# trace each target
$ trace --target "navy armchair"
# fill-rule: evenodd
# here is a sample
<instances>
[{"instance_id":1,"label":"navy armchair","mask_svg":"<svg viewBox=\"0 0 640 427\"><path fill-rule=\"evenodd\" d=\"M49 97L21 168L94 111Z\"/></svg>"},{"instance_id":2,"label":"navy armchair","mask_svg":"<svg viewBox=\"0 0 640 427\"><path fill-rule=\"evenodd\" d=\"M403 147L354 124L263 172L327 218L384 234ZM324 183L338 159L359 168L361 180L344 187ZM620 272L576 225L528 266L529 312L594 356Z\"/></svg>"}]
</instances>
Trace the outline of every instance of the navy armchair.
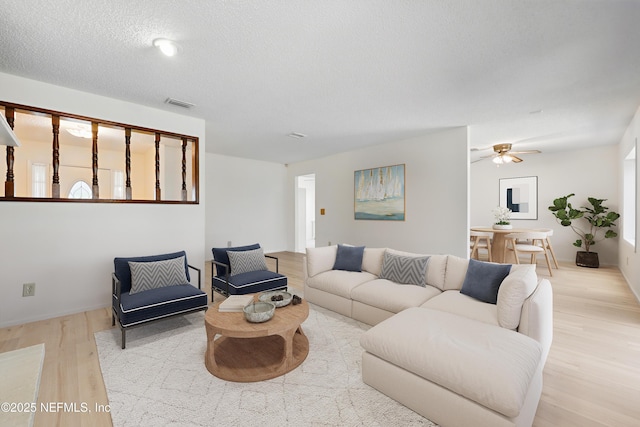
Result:
<instances>
[{"instance_id":1,"label":"navy armchair","mask_svg":"<svg viewBox=\"0 0 640 427\"><path fill-rule=\"evenodd\" d=\"M273 290L287 289L287 277L278 273L279 267L277 258L263 253L259 244L235 247L217 248L212 249L214 259L211 264L212 286L212 300L215 291L225 296L247 294ZM276 272L269 271L264 258L276 259Z\"/></svg>"},{"instance_id":2,"label":"navy armchair","mask_svg":"<svg viewBox=\"0 0 640 427\"><path fill-rule=\"evenodd\" d=\"M114 258L114 272L112 276L112 326L117 320L122 334L122 350L126 345L126 331L131 328L168 317L208 309L208 295L201 289L201 270L188 264L185 251L172 253L152 256L120 258ZM189 268L196 271L198 276L198 287L193 286L190 282Z\"/></svg>"}]
</instances>

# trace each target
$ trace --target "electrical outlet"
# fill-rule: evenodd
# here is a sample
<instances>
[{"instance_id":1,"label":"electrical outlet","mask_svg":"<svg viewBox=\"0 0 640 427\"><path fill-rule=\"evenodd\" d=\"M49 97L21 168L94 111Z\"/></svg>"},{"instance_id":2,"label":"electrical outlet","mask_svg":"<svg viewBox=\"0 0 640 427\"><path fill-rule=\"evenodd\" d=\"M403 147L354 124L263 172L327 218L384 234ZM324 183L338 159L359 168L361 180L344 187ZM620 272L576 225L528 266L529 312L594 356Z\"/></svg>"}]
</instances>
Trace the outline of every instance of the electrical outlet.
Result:
<instances>
[{"instance_id":1,"label":"electrical outlet","mask_svg":"<svg viewBox=\"0 0 640 427\"><path fill-rule=\"evenodd\" d=\"M36 284L34 283L24 283L23 286L23 292L22 296L25 297L30 296L34 296L35 294L35 288Z\"/></svg>"},{"instance_id":2,"label":"electrical outlet","mask_svg":"<svg viewBox=\"0 0 640 427\"><path fill-rule=\"evenodd\" d=\"M232 241L228 241L227 244L228 247L232 247Z\"/></svg>"}]
</instances>

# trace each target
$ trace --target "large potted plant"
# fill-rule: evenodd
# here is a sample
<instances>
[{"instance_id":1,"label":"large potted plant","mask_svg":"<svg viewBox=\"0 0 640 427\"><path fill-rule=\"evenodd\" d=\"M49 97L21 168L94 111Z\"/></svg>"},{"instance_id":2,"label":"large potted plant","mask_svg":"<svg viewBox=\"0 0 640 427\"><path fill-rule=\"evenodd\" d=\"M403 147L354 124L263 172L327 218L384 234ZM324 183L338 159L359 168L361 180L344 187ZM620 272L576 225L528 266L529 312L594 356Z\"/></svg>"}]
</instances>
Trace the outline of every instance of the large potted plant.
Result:
<instances>
[{"instance_id":1,"label":"large potted plant","mask_svg":"<svg viewBox=\"0 0 640 427\"><path fill-rule=\"evenodd\" d=\"M588 197L589 207L574 208L568 200L568 199L576 194L572 193L566 196L554 199L553 205L548 208L556 218L561 225L570 227L580 238L575 241L573 245L579 248L584 248L584 251L578 251L576 255L576 265L586 267L596 268L599 267L599 260L597 252L591 252L591 247L603 239L616 237L618 234L611 228L616 226L615 221L621 216L617 212L609 211L608 207L601 205L607 199L597 199L592 197ZM576 226L575 221L582 218L590 225L586 229ZM599 232L604 231L604 234Z\"/></svg>"}]
</instances>

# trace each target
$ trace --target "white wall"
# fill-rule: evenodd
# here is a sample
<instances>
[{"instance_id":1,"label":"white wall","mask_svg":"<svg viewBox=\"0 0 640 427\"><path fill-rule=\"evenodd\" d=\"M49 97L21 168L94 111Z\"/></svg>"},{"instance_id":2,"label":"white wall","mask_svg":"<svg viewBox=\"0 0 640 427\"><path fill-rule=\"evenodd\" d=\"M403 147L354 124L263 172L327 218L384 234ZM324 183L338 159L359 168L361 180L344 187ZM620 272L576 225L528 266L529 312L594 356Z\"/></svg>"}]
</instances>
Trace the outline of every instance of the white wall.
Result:
<instances>
[{"instance_id":1,"label":"white wall","mask_svg":"<svg viewBox=\"0 0 640 427\"><path fill-rule=\"evenodd\" d=\"M637 298L640 301L640 251L622 238L619 238L619 267ZM620 179L622 182L622 174L624 170L623 163L626 156L640 138L640 107L634 117L620 143L620 148L617 160L620 173ZM636 147L636 216L635 220L636 236L640 235L640 222L638 219L640 216L640 183L640 162L638 159L638 147ZM623 195L622 183L621 181L619 192ZM636 248L640 242L636 241Z\"/></svg>"},{"instance_id":2,"label":"white wall","mask_svg":"<svg viewBox=\"0 0 640 427\"><path fill-rule=\"evenodd\" d=\"M560 260L575 262L575 252L580 250L571 244L579 237L569 228L559 225L548 208L556 198L576 193L570 200L574 206L583 206L588 204L587 197L607 199L604 205L617 212L621 212L618 194L618 146L602 146L594 148L564 152L529 155L522 156L524 161L517 164L509 164L498 167L488 159L471 164L471 183L470 187L471 203L470 217L472 225L491 225L494 221L492 211L499 203L499 179L532 176L538 176L538 220L512 220L513 227L536 228L554 228L552 242L556 255ZM598 253L601 265L616 265L618 261L618 238L601 241L591 248Z\"/></svg>"},{"instance_id":3,"label":"white wall","mask_svg":"<svg viewBox=\"0 0 640 427\"><path fill-rule=\"evenodd\" d=\"M325 246L329 243L346 243L376 247L389 247L401 250L423 253L448 253L466 257L468 243L468 144L466 128L455 128L415 138L343 153L320 159L292 164L288 167L289 209L290 222L293 223L293 198L296 176L315 173L316 179L316 247ZM406 164L406 221L370 221L354 219L354 171L396 164ZM293 249L293 235L289 235L289 246ZM326 211L325 215L318 214L323 207Z\"/></svg>"},{"instance_id":4,"label":"white wall","mask_svg":"<svg viewBox=\"0 0 640 427\"><path fill-rule=\"evenodd\" d=\"M186 250L191 265L204 268L204 221L205 181L204 156L200 156L201 200L199 205L104 204L51 202L0 202L0 327L8 326L96 308L110 306L113 257L158 254L169 251ZM200 153L205 151L205 121L113 99L0 73L1 98L5 101L157 129L200 137ZM34 297L22 297L22 284L36 282L36 293Z\"/></svg>"},{"instance_id":5,"label":"white wall","mask_svg":"<svg viewBox=\"0 0 640 427\"><path fill-rule=\"evenodd\" d=\"M234 246L258 243L268 252L287 250L287 237L293 230L293 221L287 222L286 209L287 198L285 193L290 190L286 184L286 165L207 153L206 158L207 177L206 232L206 259L212 259L211 247L225 247L230 240Z\"/></svg>"}]
</instances>

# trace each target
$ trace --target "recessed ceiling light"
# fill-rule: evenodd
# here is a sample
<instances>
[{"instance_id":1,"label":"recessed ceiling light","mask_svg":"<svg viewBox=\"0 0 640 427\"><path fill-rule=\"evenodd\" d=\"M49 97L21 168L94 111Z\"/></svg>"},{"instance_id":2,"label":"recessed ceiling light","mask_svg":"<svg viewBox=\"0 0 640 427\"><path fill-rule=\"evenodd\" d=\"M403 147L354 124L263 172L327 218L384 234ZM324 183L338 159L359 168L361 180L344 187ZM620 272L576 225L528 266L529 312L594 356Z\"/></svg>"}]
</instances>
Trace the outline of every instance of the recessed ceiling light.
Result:
<instances>
[{"instance_id":1,"label":"recessed ceiling light","mask_svg":"<svg viewBox=\"0 0 640 427\"><path fill-rule=\"evenodd\" d=\"M158 38L153 41L153 46L157 47L164 55L171 57L177 54L178 50L178 45L174 41L162 38Z\"/></svg>"},{"instance_id":2,"label":"recessed ceiling light","mask_svg":"<svg viewBox=\"0 0 640 427\"><path fill-rule=\"evenodd\" d=\"M293 132L287 135L287 136L292 138L299 139L305 138L307 135L301 133L295 132Z\"/></svg>"}]
</instances>

